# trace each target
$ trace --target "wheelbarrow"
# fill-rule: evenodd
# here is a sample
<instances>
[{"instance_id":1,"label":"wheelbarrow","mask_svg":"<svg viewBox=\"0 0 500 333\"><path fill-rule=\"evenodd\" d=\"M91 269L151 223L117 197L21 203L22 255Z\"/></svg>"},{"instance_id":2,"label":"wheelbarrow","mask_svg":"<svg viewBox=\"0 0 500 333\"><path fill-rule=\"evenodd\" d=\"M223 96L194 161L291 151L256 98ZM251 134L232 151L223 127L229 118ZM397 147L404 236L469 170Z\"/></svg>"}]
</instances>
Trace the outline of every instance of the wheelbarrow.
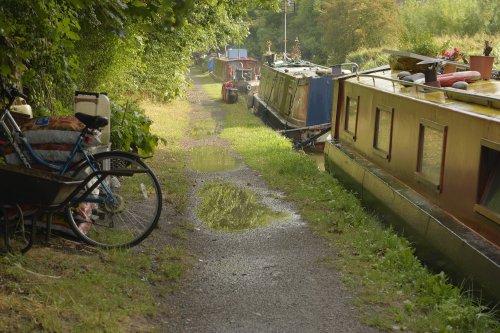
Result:
<instances>
[{"instance_id":1,"label":"wheelbarrow","mask_svg":"<svg viewBox=\"0 0 500 333\"><path fill-rule=\"evenodd\" d=\"M32 246L38 218L43 214L47 213L51 214L64 209L76 200L80 200L90 195L92 191L98 187L107 176L132 176L135 171L128 169L114 169L110 171L95 171L83 180L77 180L63 176L24 167L9 165L0 165L0 182L1 186L0 193L0 223L3 223L4 242L8 251L18 250L22 253L27 252ZM33 216L31 225L25 226L21 205L28 205L33 207ZM51 218L47 219L47 233L50 233ZM14 237L16 241L15 247L13 241Z\"/></svg>"}]
</instances>

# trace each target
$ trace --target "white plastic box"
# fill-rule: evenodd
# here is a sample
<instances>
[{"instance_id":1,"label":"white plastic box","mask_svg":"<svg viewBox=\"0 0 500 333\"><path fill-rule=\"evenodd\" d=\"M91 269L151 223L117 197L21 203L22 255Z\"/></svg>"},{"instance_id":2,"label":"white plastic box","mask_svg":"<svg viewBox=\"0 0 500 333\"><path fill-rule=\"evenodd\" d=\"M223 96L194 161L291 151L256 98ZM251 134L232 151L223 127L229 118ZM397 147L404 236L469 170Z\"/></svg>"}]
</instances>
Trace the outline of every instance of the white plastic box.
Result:
<instances>
[{"instance_id":1,"label":"white plastic box","mask_svg":"<svg viewBox=\"0 0 500 333\"><path fill-rule=\"evenodd\" d=\"M85 92L75 91L74 102L74 109L75 113L79 112L85 114L102 116L107 118L109 122L107 126L102 129L102 134L100 138L102 145L109 145L110 141L110 128L111 116L110 103L109 99L105 93Z\"/></svg>"}]
</instances>

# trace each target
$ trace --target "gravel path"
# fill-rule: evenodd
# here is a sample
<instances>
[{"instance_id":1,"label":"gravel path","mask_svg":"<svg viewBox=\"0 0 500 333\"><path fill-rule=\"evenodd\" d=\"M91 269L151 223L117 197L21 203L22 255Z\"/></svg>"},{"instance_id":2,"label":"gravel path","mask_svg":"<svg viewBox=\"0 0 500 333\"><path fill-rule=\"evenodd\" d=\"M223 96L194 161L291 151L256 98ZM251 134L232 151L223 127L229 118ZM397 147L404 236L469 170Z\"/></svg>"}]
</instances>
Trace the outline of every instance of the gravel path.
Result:
<instances>
[{"instance_id":1,"label":"gravel path","mask_svg":"<svg viewBox=\"0 0 500 333\"><path fill-rule=\"evenodd\" d=\"M321 258L336 254L320 237L312 234L308 226L279 192L270 190L260 176L254 171L243 166L234 170L212 173L192 172L193 185L190 197L190 211L186 218L197 226L184 245L195 257L196 262L190 274L181 286L166 297L167 307L161 332L378 332L359 323L357 311L350 302L351 295L342 284L336 272L321 265ZM248 188L260 194L264 203L275 210L286 212L288 217L275 222L266 227L234 233L214 231L205 228L194 213L197 203L196 192L208 179L223 179ZM189 98L193 106L192 122L203 118L197 110L210 108L213 112L202 112L208 117L214 117L222 127L223 116L217 102L210 101L196 83ZM185 142L186 146L205 144L228 145L217 136L199 141L191 139Z\"/></svg>"}]
</instances>

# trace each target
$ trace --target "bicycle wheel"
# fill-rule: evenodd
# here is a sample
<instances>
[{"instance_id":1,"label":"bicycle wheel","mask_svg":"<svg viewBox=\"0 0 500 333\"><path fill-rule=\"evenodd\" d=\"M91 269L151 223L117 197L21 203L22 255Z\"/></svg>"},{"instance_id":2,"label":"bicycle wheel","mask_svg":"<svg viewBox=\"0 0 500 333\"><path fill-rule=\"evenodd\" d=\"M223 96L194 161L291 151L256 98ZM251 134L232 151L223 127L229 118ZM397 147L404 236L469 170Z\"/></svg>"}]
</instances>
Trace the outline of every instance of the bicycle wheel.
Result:
<instances>
[{"instance_id":1,"label":"bicycle wheel","mask_svg":"<svg viewBox=\"0 0 500 333\"><path fill-rule=\"evenodd\" d=\"M74 205L66 210L67 222L80 239L91 245L107 248L120 247L130 247L138 244L148 236L157 224L161 213L162 203L161 189L154 173L135 155L123 152L106 152L94 155L92 165L86 164L82 165L71 174L77 179L84 179L94 171L107 171L115 169L127 169L135 171L140 171L130 176L106 176L104 180L83 202ZM98 178L94 177L89 183L90 187Z\"/></svg>"}]
</instances>

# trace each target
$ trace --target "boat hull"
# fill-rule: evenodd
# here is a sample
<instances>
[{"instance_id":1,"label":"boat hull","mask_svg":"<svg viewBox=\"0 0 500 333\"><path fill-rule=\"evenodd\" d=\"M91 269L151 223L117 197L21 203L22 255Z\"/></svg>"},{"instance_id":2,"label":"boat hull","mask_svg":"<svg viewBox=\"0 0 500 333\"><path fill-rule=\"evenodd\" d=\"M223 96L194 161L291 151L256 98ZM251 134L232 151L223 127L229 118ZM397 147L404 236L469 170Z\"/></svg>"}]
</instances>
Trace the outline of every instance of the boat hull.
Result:
<instances>
[{"instance_id":1,"label":"boat hull","mask_svg":"<svg viewBox=\"0 0 500 333\"><path fill-rule=\"evenodd\" d=\"M255 114L261 118L266 125L281 132L285 136L289 138L298 145L297 148L312 147L319 151L322 151L325 142L329 134L329 130L331 129L331 123L325 123L312 126L308 126L302 127L298 124L289 121L281 116L283 115L275 110L259 97L256 93L248 98L254 99L249 103L253 109Z\"/></svg>"},{"instance_id":2,"label":"boat hull","mask_svg":"<svg viewBox=\"0 0 500 333\"><path fill-rule=\"evenodd\" d=\"M453 276L457 282L463 281L476 283L473 287L478 288L477 284L481 285L489 299L500 299L500 290L497 285L500 280L499 253L497 248L469 228L457 221L454 217L430 202L421 195L349 148L328 140L325 144L325 169L347 187L353 190L360 198L365 206L374 211L381 220L388 221L415 245L419 257L437 271L444 270Z\"/></svg>"}]
</instances>

